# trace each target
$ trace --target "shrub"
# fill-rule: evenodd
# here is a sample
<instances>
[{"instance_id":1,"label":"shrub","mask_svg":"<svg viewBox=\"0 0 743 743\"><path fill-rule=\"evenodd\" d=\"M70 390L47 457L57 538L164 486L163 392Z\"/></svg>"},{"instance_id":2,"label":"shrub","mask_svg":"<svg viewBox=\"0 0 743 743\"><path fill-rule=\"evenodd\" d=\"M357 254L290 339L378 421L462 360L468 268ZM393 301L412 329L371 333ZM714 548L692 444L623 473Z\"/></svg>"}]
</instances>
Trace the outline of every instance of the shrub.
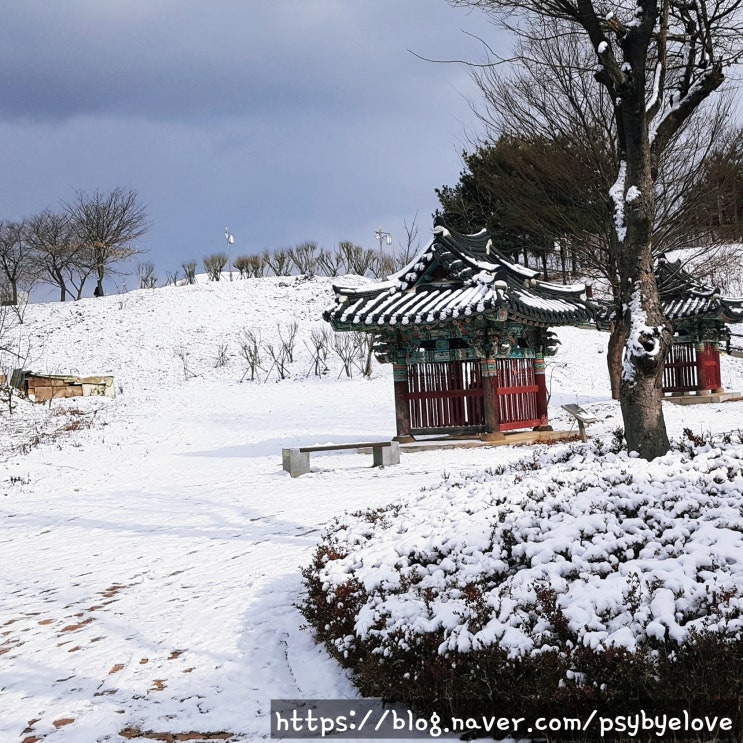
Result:
<instances>
[{"instance_id":1,"label":"shrub","mask_svg":"<svg viewBox=\"0 0 743 743\"><path fill-rule=\"evenodd\" d=\"M337 252L340 264L344 266L347 273L351 273L364 276L368 273L374 276L378 274L378 252L373 250L364 248L347 241L343 241L338 244Z\"/></svg>"},{"instance_id":2,"label":"shrub","mask_svg":"<svg viewBox=\"0 0 743 743\"><path fill-rule=\"evenodd\" d=\"M137 264L137 275L139 286L139 288L155 288L158 280L155 275L155 267L153 263L148 261Z\"/></svg>"},{"instance_id":3,"label":"shrub","mask_svg":"<svg viewBox=\"0 0 743 743\"><path fill-rule=\"evenodd\" d=\"M293 248L288 251L289 259L299 273L310 277L315 275L317 264L317 244L312 241L306 241Z\"/></svg>"},{"instance_id":4,"label":"shrub","mask_svg":"<svg viewBox=\"0 0 743 743\"><path fill-rule=\"evenodd\" d=\"M234 259L233 265L243 279L252 277L259 278L264 275L266 267L263 256L253 255L247 256L239 256Z\"/></svg>"},{"instance_id":5,"label":"shrub","mask_svg":"<svg viewBox=\"0 0 743 743\"><path fill-rule=\"evenodd\" d=\"M241 379L241 383L250 374L250 381L255 380L259 370L263 370L262 361L262 356L260 344L260 336L251 330L247 329L239 333L238 340L239 354L245 362L245 370Z\"/></svg>"},{"instance_id":6,"label":"shrub","mask_svg":"<svg viewBox=\"0 0 743 743\"><path fill-rule=\"evenodd\" d=\"M330 341L330 336L327 328L315 328L310 332L309 345L306 339L303 344L310 352L312 361L311 364L311 369L315 376L319 377L328 372L327 360Z\"/></svg>"},{"instance_id":7,"label":"shrub","mask_svg":"<svg viewBox=\"0 0 743 743\"><path fill-rule=\"evenodd\" d=\"M272 251L264 251L261 258L265 266L271 270L277 276L287 276L291 274L291 264L290 251L283 249Z\"/></svg>"},{"instance_id":8,"label":"shrub","mask_svg":"<svg viewBox=\"0 0 743 743\"><path fill-rule=\"evenodd\" d=\"M210 281L220 281L221 274L228 261L228 257L226 253L215 253L208 256L204 257L203 262L204 268Z\"/></svg>"},{"instance_id":9,"label":"shrub","mask_svg":"<svg viewBox=\"0 0 743 743\"><path fill-rule=\"evenodd\" d=\"M182 264L182 266L187 284L195 284L196 268L196 261L190 261Z\"/></svg>"},{"instance_id":10,"label":"shrub","mask_svg":"<svg viewBox=\"0 0 743 743\"><path fill-rule=\"evenodd\" d=\"M743 475L740 446L685 442L665 457L649 462L580 445L552 449L503 470L446 478L434 487L382 509L345 515L328 528L303 574L306 592L301 609L317 636L340 663L350 669L361 693L407 703L422 712L475 717L494 707L530 718L565 712L587 719L596 708L622 715L640 709L673 712L685 707L714 714L738 714L737 698L743 694L743 519L740 503ZM571 740L596 740L596 730L582 737L570 732ZM678 736L677 740L697 739L696 732Z\"/></svg>"}]
</instances>

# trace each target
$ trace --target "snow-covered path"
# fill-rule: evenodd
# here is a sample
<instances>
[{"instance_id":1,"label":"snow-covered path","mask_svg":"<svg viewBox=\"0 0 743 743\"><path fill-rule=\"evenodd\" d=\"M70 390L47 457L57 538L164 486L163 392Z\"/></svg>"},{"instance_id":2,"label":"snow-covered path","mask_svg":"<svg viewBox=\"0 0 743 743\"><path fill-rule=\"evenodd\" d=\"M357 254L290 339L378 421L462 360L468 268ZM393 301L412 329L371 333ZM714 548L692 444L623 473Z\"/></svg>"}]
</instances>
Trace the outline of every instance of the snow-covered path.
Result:
<instances>
[{"instance_id":1,"label":"snow-covered path","mask_svg":"<svg viewBox=\"0 0 743 743\"><path fill-rule=\"evenodd\" d=\"M92 430L72 432L67 440L40 447L7 468L0 560L4 566L0 730L2 740L91 741L113 739L126 728L156 732L225 731L252 740L267 737L270 698L330 698L356 696L344 675L300 627L304 620L294 606L300 587L300 567L307 564L322 526L342 511L378 505L443 473L440 452L405 455L399 468L371 469L369 455L339 454L313 457L314 473L293 480L280 468L280 448L298 441L358 440L360 430L371 436L389 435L388 381L290 382L283 385L220 385L196 380L178 389L147 393L146 399L84 402L103 418ZM462 451L447 458L446 469L476 465L518 455L512 450Z\"/></svg>"},{"instance_id":2,"label":"snow-covered path","mask_svg":"<svg viewBox=\"0 0 743 743\"><path fill-rule=\"evenodd\" d=\"M92 418L92 427L60 432L24 454L0 462L0 742L88 743L125 740L121 733L229 732L236 741L268 738L271 698L341 698L357 696L342 670L313 641L296 607L303 566L307 565L323 526L344 511L378 506L457 471L491 466L529 453L505 447L405 453L399 466L373 470L369 455L342 453L312 456L313 473L293 480L280 468L282 446L388 437L394 432L391 371L381 367L373 380L336 378L337 367L325 379L301 378L310 364L305 354L292 381L238 384L242 371L234 359L234 334L248 323L268 337L278 323L297 316L305 333L327 301L327 282L292 284L267 280L235 285L173 288L71 304L31 307L24 331L34 336L38 370L113 373L123 391L115 400L54 401L51 411L77 410L60 421ZM621 424L617 405L608 399L603 335L593 331L561 330L563 348L550 367L551 417L557 428L570 425L559 404L577 401L588 406L601 419L588 432L604 436ZM743 403L666 409L670 433L739 428ZM726 388L743 389L743 360L724 359L723 376ZM173 349L187 346L199 377L185 381ZM232 366L214 369L214 353L219 342L232 343ZM43 408L24 411L32 429Z\"/></svg>"}]
</instances>

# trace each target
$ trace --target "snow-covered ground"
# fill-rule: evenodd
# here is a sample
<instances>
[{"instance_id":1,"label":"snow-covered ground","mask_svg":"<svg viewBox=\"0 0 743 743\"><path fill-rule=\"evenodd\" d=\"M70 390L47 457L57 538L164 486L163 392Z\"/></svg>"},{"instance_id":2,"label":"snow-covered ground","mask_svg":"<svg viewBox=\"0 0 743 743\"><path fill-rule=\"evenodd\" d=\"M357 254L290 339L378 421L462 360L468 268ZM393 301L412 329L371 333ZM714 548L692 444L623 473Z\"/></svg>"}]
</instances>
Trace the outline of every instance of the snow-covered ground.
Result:
<instances>
[{"instance_id":1,"label":"snow-covered ground","mask_svg":"<svg viewBox=\"0 0 743 743\"><path fill-rule=\"evenodd\" d=\"M313 473L292 480L281 468L281 448L301 443L346 442L394 435L391 369L379 366L371 380L341 377L338 358L322 380L311 376L311 357L303 342L331 301L330 279L271 278L146 290L74 303L30 305L20 332L30 352L25 367L38 372L114 374L116 399L83 398L36 406L22 401L12 418L2 412L0 502L0 741L71 743L136 739L137 733L231 733L231 740L267 739L271 698L351 698L357 695L343 671L314 642L295 606L301 586L300 568L307 565L324 525L341 512L380 505L451 476L524 457L524 450L505 447L405 453L399 466L373 470L369 455L333 453L313 456ZM608 438L622 422L617 404L610 400L605 364L605 335L590 330L562 329L562 349L548 367L551 422L559 429L572 425L559 405L576 401L600 418L589 433ZM238 352L239 332L250 328L269 340L292 320L301 326L291 380L239 383L244 371ZM664 408L671 434L731 431L740 428L743 403ZM727 389L743 390L743 360L723 358L723 383ZM228 363L215 366L224 346Z\"/></svg>"}]
</instances>

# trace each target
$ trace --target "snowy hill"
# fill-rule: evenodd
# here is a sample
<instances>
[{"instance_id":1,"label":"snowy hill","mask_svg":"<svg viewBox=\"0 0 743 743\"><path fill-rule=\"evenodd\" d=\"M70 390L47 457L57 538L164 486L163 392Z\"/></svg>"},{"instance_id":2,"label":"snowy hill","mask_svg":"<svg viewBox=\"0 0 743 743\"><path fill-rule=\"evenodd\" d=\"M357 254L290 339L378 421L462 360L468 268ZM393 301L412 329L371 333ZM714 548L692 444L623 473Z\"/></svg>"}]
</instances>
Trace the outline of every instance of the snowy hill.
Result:
<instances>
[{"instance_id":1,"label":"snowy hill","mask_svg":"<svg viewBox=\"0 0 743 743\"><path fill-rule=\"evenodd\" d=\"M321 311L331 303L331 280L288 277L244 280L138 291L97 299L29 306L16 342L31 349L25 367L39 372L113 374L118 391L116 399L79 398L40 406L21 401L12 418L3 412L0 564L7 566L0 577L0 687L0 740L86 743L135 739L145 733L228 733L231 741L268 738L268 712L271 698L341 698L357 696L345 673L311 639L295 606L301 586L299 568L307 564L324 526L343 511L376 506L440 482L443 473L458 475L524 457L524 450L501 447L404 454L400 466L371 470L368 456L334 453L313 458L313 473L293 480L281 469L281 447L302 443L343 442L394 434L391 369L377 366L371 379L343 376L340 359L329 356L329 370L321 379L313 376L309 334L322 326ZM559 405L578 401L599 417L588 433L608 437L622 423L617 404L610 400L605 364L606 335L590 330L562 329L562 349L547 367L551 420L557 429L572 425ZM285 381L261 372L261 381L239 383L246 370L236 340L247 329L268 340L292 322L298 323L297 354ZM665 408L670 433L737 430L743 403ZM730 389L743 390L743 360L723 358L723 384Z\"/></svg>"},{"instance_id":2,"label":"snowy hill","mask_svg":"<svg viewBox=\"0 0 743 743\"><path fill-rule=\"evenodd\" d=\"M66 303L37 304L28 306L22 333L32 339L29 366L42 373L110 373L120 379L123 386L148 387L161 382L176 382L183 379L183 365L177 354L181 349L187 349L195 372L200 374L214 368L219 346L226 346L233 368L238 356L238 335L246 329L256 331L267 339L276 336L277 326L297 322L304 337L313 328L323 326L321 311L332 303L331 279L321 278L308 281L300 277L273 277L269 278L199 283L185 286L170 286ZM353 276L346 281L360 281Z\"/></svg>"}]
</instances>

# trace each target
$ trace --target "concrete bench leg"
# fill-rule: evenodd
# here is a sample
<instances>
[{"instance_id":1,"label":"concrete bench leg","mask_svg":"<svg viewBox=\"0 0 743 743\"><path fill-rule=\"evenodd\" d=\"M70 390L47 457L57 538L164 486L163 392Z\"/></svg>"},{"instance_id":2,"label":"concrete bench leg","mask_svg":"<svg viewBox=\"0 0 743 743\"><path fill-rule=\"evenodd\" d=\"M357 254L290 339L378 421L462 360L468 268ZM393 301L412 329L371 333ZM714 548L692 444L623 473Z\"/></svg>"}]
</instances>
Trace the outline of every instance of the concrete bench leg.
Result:
<instances>
[{"instance_id":1,"label":"concrete bench leg","mask_svg":"<svg viewBox=\"0 0 743 743\"><path fill-rule=\"evenodd\" d=\"M396 441L392 441L390 446L378 447L373 447L373 466L386 466L400 463L400 452L399 443Z\"/></svg>"},{"instance_id":2,"label":"concrete bench leg","mask_svg":"<svg viewBox=\"0 0 743 743\"><path fill-rule=\"evenodd\" d=\"M293 478L310 472L310 461L309 452L301 452L299 448L282 448L282 457L283 469L288 472Z\"/></svg>"}]
</instances>

